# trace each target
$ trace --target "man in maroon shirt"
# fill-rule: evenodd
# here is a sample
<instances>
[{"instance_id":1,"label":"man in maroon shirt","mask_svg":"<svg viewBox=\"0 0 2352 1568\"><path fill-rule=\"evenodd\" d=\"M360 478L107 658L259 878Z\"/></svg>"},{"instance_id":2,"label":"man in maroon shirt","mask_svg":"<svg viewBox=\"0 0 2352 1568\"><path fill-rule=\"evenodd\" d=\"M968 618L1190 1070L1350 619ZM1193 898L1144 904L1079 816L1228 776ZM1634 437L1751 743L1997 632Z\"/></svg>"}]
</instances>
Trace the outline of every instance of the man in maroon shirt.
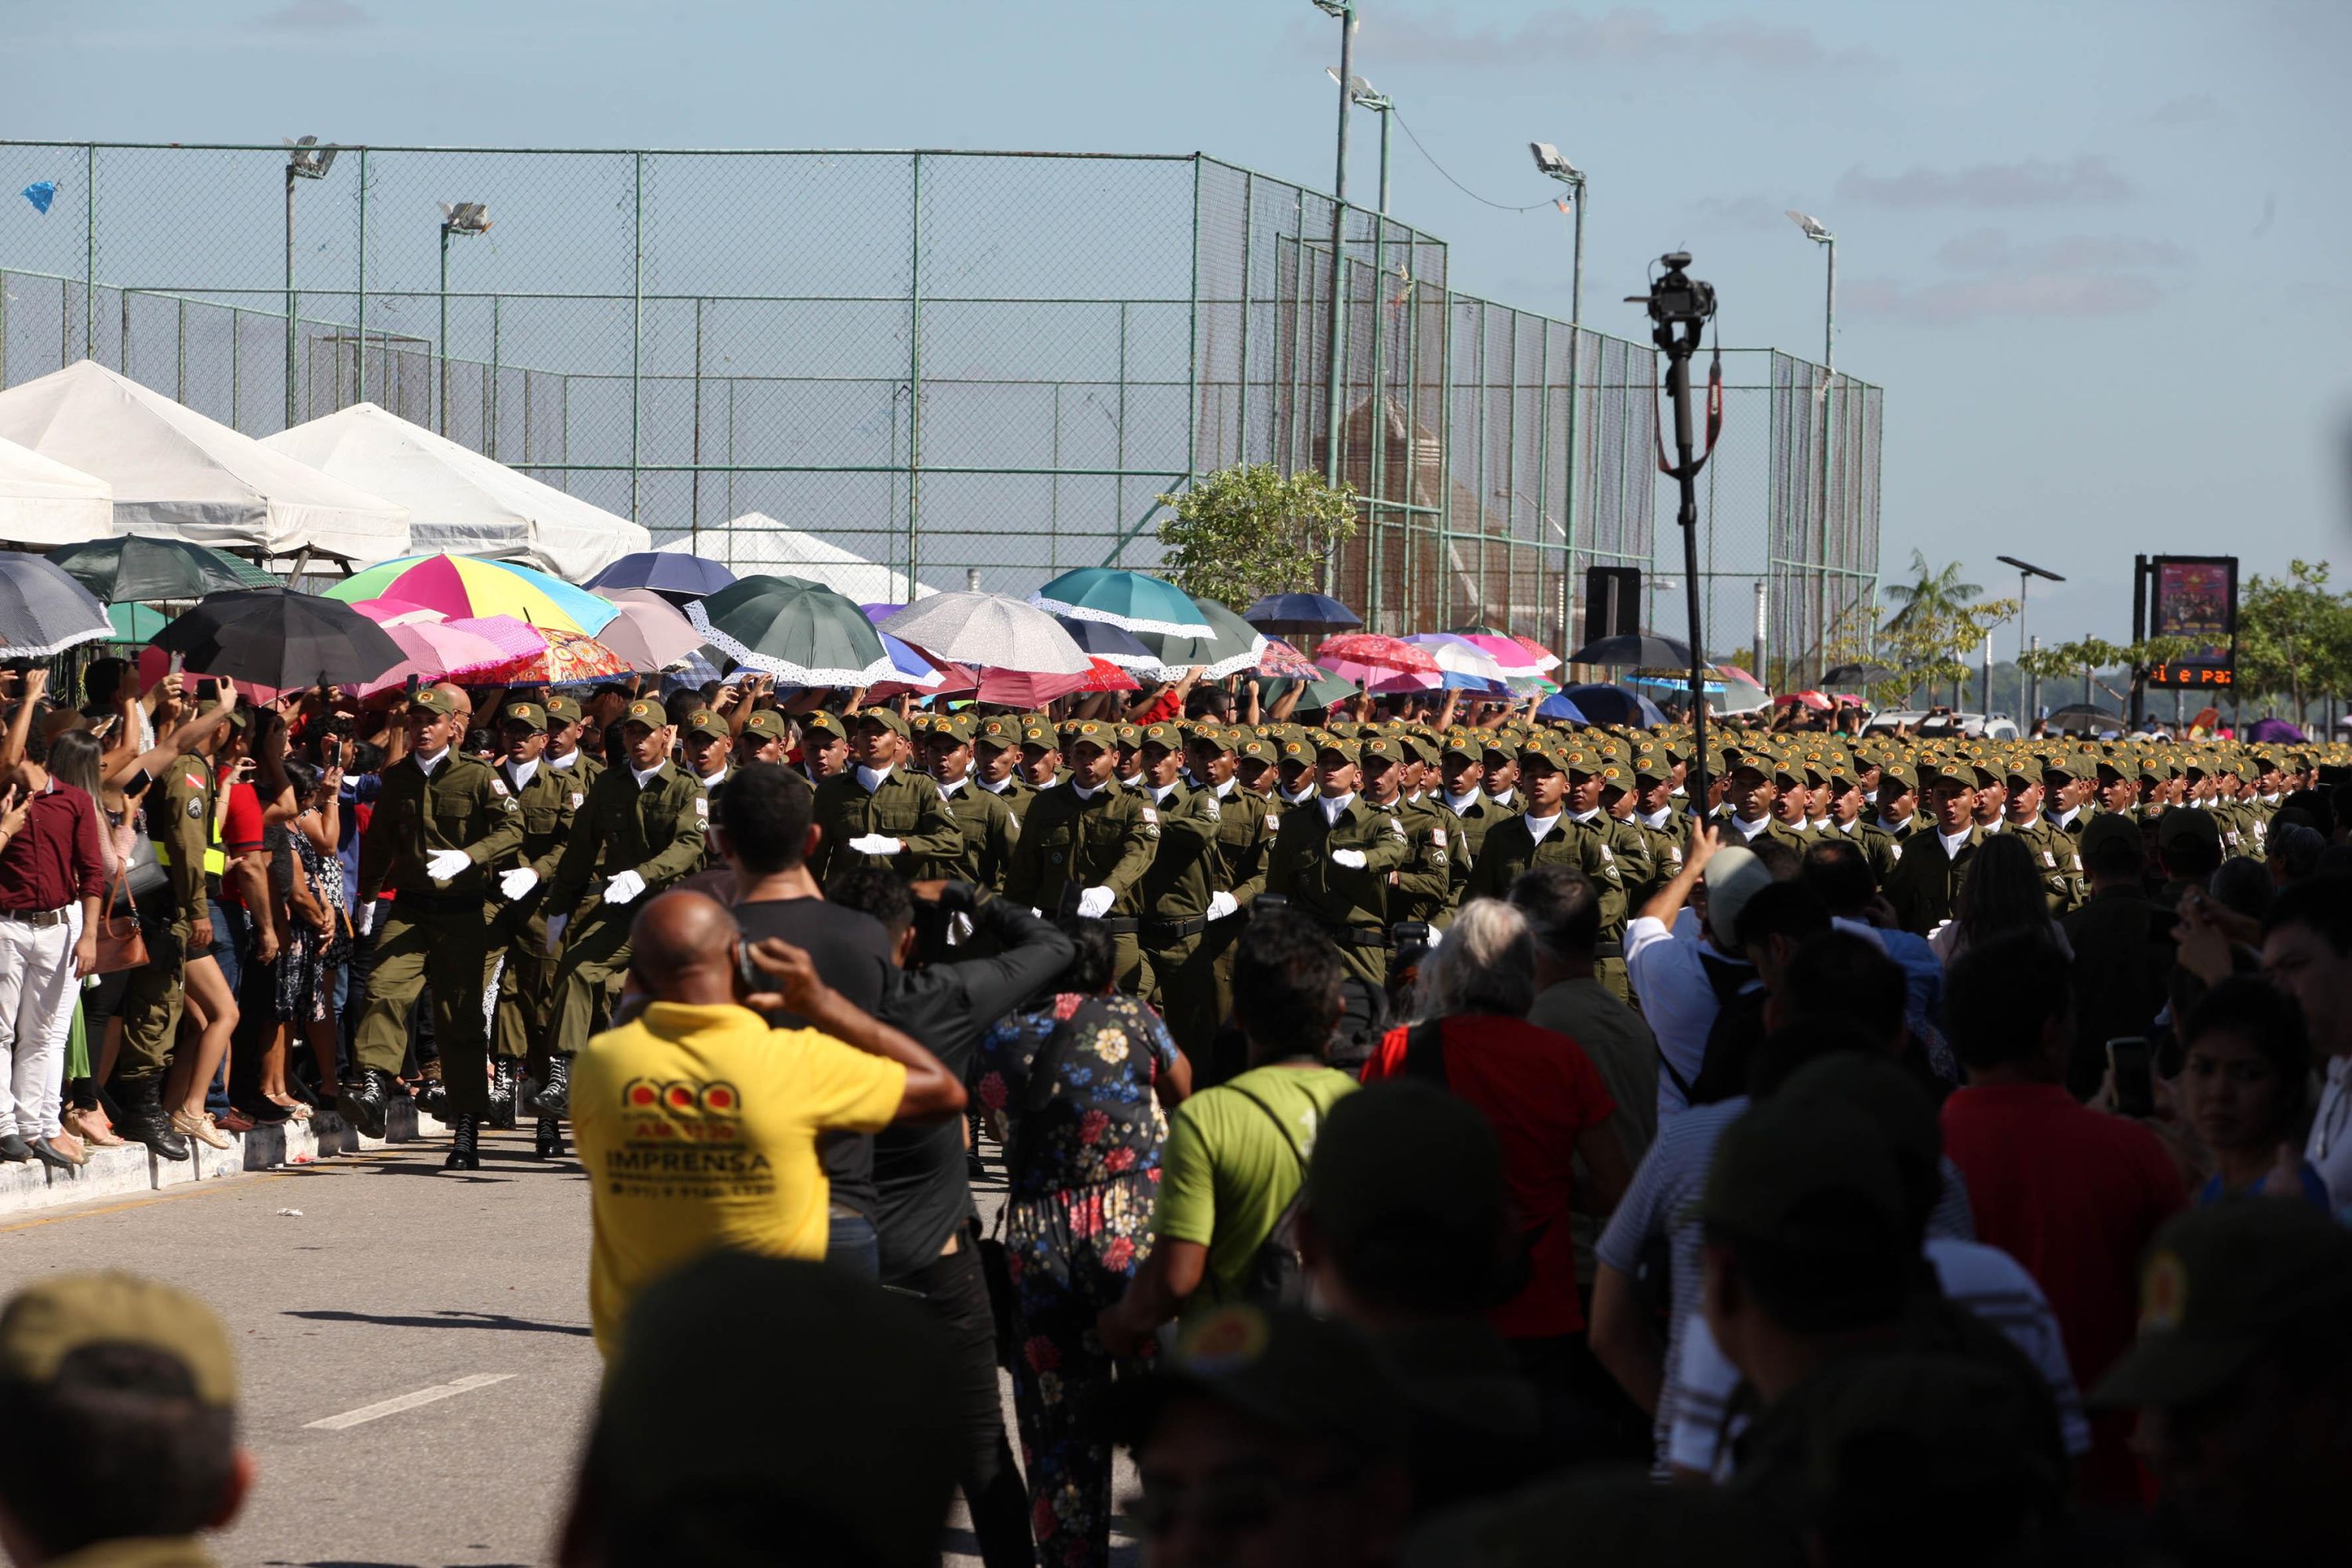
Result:
<instances>
[{"instance_id":1,"label":"man in maroon shirt","mask_svg":"<svg viewBox=\"0 0 2352 1568\"><path fill-rule=\"evenodd\" d=\"M26 723L20 705L22 760L10 776L0 827L0 1060L8 1075L0 1100L0 1161L21 1162L36 1158L67 1168L76 1163L50 1143L45 1121L54 1116L78 980L90 972L96 962L96 920L105 890L97 805L83 790L57 783L47 771L50 737L44 723Z\"/></svg>"},{"instance_id":2,"label":"man in maroon shirt","mask_svg":"<svg viewBox=\"0 0 2352 1568\"><path fill-rule=\"evenodd\" d=\"M2065 1089L2063 1073L2076 1027L2068 957L2030 932L1972 947L1951 969L1946 993L1946 1020L1969 1083L1948 1098L1942 1111L1947 1156L1964 1174L1979 1240L2011 1253L2039 1282L2059 1323L2075 1379L2084 1388L2095 1385L2132 1342L2138 1320L2138 1262L2159 1224L2186 1205L2182 1177L2156 1135L2130 1120L2085 1109ZM2093 1446L2079 1479L2086 1499L2111 1507L2137 1507L2144 1498L2139 1473L2128 1449L2128 1413L2110 1412L2093 1419Z\"/></svg>"}]
</instances>

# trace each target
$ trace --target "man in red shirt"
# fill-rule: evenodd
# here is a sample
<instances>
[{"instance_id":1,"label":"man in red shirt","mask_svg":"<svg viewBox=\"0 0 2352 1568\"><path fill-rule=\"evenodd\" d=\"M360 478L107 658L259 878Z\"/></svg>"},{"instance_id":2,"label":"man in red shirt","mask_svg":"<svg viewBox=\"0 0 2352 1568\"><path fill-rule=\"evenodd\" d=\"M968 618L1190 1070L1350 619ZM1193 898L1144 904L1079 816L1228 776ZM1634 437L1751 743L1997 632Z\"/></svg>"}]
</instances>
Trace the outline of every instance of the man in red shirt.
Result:
<instances>
[{"instance_id":1,"label":"man in red shirt","mask_svg":"<svg viewBox=\"0 0 2352 1568\"><path fill-rule=\"evenodd\" d=\"M36 1158L66 1168L77 1163L49 1142L72 1016L76 983L95 966L96 921L105 889L97 805L85 791L56 782L46 770L51 740L46 725L30 721L33 703L26 702L14 717L23 753L0 803L0 1061L8 1076L0 1085L0 1161L22 1162Z\"/></svg>"},{"instance_id":2,"label":"man in red shirt","mask_svg":"<svg viewBox=\"0 0 2352 1568\"><path fill-rule=\"evenodd\" d=\"M2041 938L2024 932L1970 949L1951 969L1946 993L1946 1021L1969 1083L1948 1098L1942 1111L1947 1156L1964 1174L1980 1240L2010 1253L2040 1284L2060 1325L2074 1375L2084 1388L2095 1385L2132 1342L2138 1318L2138 1262L2158 1226L2187 1201L2179 1172L2155 1134L2126 1118L2086 1110L2063 1087L2063 1068L2076 1027L2068 957ZM2137 1507L2144 1497L2137 1468L2128 1450L2129 1415L2112 1411L2093 1419L2093 1445L2079 1479L2084 1497L2108 1507Z\"/></svg>"}]
</instances>

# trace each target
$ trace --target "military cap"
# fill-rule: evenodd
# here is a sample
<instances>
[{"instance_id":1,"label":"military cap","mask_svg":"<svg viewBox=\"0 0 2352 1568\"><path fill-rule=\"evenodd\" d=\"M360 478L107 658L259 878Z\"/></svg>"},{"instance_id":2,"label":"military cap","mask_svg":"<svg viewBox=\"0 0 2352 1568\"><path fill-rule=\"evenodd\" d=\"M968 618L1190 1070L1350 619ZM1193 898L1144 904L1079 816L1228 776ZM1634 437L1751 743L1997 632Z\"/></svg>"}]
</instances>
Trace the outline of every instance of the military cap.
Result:
<instances>
[{"instance_id":1,"label":"military cap","mask_svg":"<svg viewBox=\"0 0 2352 1568\"><path fill-rule=\"evenodd\" d=\"M26 1285L0 1313L0 1377L36 1385L50 1384L74 1352L100 1346L129 1345L167 1356L185 1368L197 1402L206 1408L232 1408L237 1401L237 1369L231 1343L220 1320L202 1300L169 1285L120 1270L53 1276Z\"/></svg>"},{"instance_id":2,"label":"military cap","mask_svg":"<svg viewBox=\"0 0 2352 1568\"><path fill-rule=\"evenodd\" d=\"M1312 767L1318 750L1317 742L1304 734L1286 735L1280 742L1276 754L1279 761L1297 761Z\"/></svg>"},{"instance_id":3,"label":"military cap","mask_svg":"<svg viewBox=\"0 0 2352 1568\"><path fill-rule=\"evenodd\" d=\"M541 704L551 726L581 722L584 717L579 703L570 696L550 693Z\"/></svg>"},{"instance_id":4,"label":"military cap","mask_svg":"<svg viewBox=\"0 0 2352 1568\"><path fill-rule=\"evenodd\" d=\"M1916 793L1919 786L1922 769L1917 765L1903 759L1886 758L1879 763L1881 789L1890 783L1896 784L1905 791Z\"/></svg>"},{"instance_id":5,"label":"military cap","mask_svg":"<svg viewBox=\"0 0 2352 1568\"><path fill-rule=\"evenodd\" d=\"M1401 749L1401 760L1430 764L1438 761L1435 745L1430 738L1423 734L1405 732L1394 737Z\"/></svg>"},{"instance_id":6,"label":"military cap","mask_svg":"<svg viewBox=\"0 0 2352 1568\"><path fill-rule=\"evenodd\" d=\"M1253 737L1240 742L1236 749L1237 760L1255 760L1271 764L1276 760L1282 742L1271 740Z\"/></svg>"},{"instance_id":7,"label":"military cap","mask_svg":"<svg viewBox=\"0 0 2352 1568\"><path fill-rule=\"evenodd\" d=\"M413 709L446 717L457 715L457 703L448 694L431 685L422 685L406 699ZM241 728L247 721L241 705L231 710L231 721Z\"/></svg>"},{"instance_id":8,"label":"military cap","mask_svg":"<svg viewBox=\"0 0 2352 1568\"><path fill-rule=\"evenodd\" d=\"M1066 743L1073 749L1081 744L1092 746L1099 750L1114 750L1117 745L1117 726L1108 722L1090 720L1074 722L1069 728Z\"/></svg>"},{"instance_id":9,"label":"military cap","mask_svg":"<svg viewBox=\"0 0 2352 1568\"><path fill-rule=\"evenodd\" d=\"M520 723L532 730L545 730L548 726L548 716L545 709L535 703L520 701L508 703L500 712L499 721L501 726L510 723Z\"/></svg>"},{"instance_id":10,"label":"military cap","mask_svg":"<svg viewBox=\"0 0 2352 1568\"><path fill-rule=\"evenodd\" d=\"M1359 763L1363 760L1362 744L1350 738L1325 731L1312 742L1314 749L1313 754L1318 761L1326 753L1335 754L1350 763Z\"/></svg>"},{"instance_id":11,"label":"military cap","mask_svg":"<svg viewBox=\"0 0 2352 1568\"><path fill-rule=\"evenodd\" d=\"M1377 763L1401 763L1408 759L1408 742L1401 736L1376 735L1358 742L1360 760L1368 769Z\"/></svg>"},{"instance_id":12,"label":"military cap","mask_svg":"<svg viewBox=\"0 0 2352 1568\"><path fill-rule=\"evenodd\" d=\"M1184 741L1180 726L1171 722L1156 722L1136 730L1137 738L1134 743L1142 746L1156 746L1169 752L1180 752L1184 749ZM1132 726L1120 726L1121 731L1137 728Z\"/></svg>"},{"instance_id":13,"label":"military cap","mask_svg":"<svg viewBox=\"0 0 2352 1568\"><path fill-rule=\"evenodd\" d=\"M757 709L747 717L742 734L763 741L772 740L781 741L788 739L788 726L782 714L772 709Z\"/></svg>"},{"instance_id":14,"label":"military cap","mask_svg":"<svg viewBox=\"0 0 2352 1568\"><path fill-rule=\"evenodd\" d=\"M1543 749L1556 766L1572 773L1598 774L1607 759L1607 752L1585 739L1557 745L1546 745Z\"/></svg>"},{"instance_id":15,"label":"military cap","mask_svg":"<svg viewBox=\"0 0 2352 1568\"><path fill-rule=\"evenodd\" d=\"M910 738L911 730L908 720L892 708L884 706L864 708L855 715L854 725L858 728L867 724L878 724L902 738Z\"/></svg>"},{"instance_id":16,"label":"military cap","mask_svg":"<svg viewBox=\"0 0 2352 1568\"><path fill-rule=\"evenodd\" d=\"M1032 716L1024 720L1019 733L1020 742L1024 748L1033 747L1046 751L1060 750L1061 739L1053 726L1041 718Z\"/></svg>"},{"instance_id":17,"label":"military cap","mask_svg":"<svg viewBox=\"0 0 2352 1568\"><path fill-rule=\"evenodd\" d=\"M1508 759L1515 756L1525 740L1515 731L1505 730L1475 731L1475 737L1483 756L1497 756Z\"/></svg>"},{"instance_id":18,"label":"military cap","mask_svg":"<svg viewBox=\"0 0 2352 1568\"><path fill-rule=\"evenodd\" d=\"M732 731L726 720L709 710L698 710L688 715L684 730L689 734L699 734L724 742L732 742Z\"/></svg>"},{"instance_id":19,"label":"military cap","mask_svg":"<svg viewBox=\"0 0 2352 1568\"><path fill-rule=\"evenodd\" d=\"M2005 776L2002 764L1995 759L1973 755L1956 759L1944 771L1972 787L1991 787L2003 784Z\"/></svg>"},{"instance_id":20,"label":"military cap","mask_svg":"<svg viewBox=\"0 0 2352 1568\"><path fill-rule=\"evenodd\" d=\"M2143 1267L2138 1338L2090 1395L2097 1407L2175 1407L2200 1403L2232 1385L2256 1356L2267 1349L2293 1358L2317 1335L2339 1334L2352 1309L2352 1233L2323 1212L2300 1201L2254 1199L2198 1207L2178 1216L2158 1231Z\"/></svg>"},{"instance_id":21,"label":"military cap","mask_svg":"<svg viewBox=\"0 0 2352 1568\"><path fill-rule=\"evenodd\" d=\"M1664 743L1645 739L1635 742L1633 749L1632 772L1636 778L1662 782L1671 777L1672 760Z\"/></svg>"},{"instance_id":22,"label":"military cap","mask_svg":"<svg viewBox=\"0 0 2352 1568\"><path fill-rule=\"evenodd\" d=\"M1138 725L1129 722L1115 722L1110 726L1115 745L1120 748L1132 749L1139 747L1141 742L1141 730Z\"/></svg>"},{"instance_id":23,"label":"military cap","mask_svg":"<svg viewBox=\"0 0 2352 1568\"><path fill-rule=\"evenodd\" d=\"M974 739L975 726L971 715L959 712L933 715L930 731L933 737L949 741L957 745L968 744Z\"/></svg>"},{"instance_id":24,"label":"military cap","mask_svg":"<svg viewBox=\"0 0 2352 1568\"><path fill-rule=\"evenodd\" d=\"M1751 751L1735 751L1725 753L1725 770L1727 773L1747 770L1756 771L1769 782L1785 770L1778 761L1768 754Z\"/></svg>"},{"instance_id":25,"label":"military cap","mask_svg":"<svg viewBox=\"0 0 2352 1568\"><path fill-rule=\"evenodd\" d=\"M802 717L801 727L803 736L828 736L845 740L847 732L838 717L824 710L816 710Z\"/></svg>"},{"instance_id":26,"label":"military cap","mask_svg":"<svg viewBox=\"0 0 2352 1568\"><path fill-rule=\"evenodd\" d=\"M668 715L661 703L645 700L631 701L622 716L622 723L637 722L653 729L659 729L669 724Z\"/></svg>"},{"instance_id":27,"label":"military cap","mask_svg":"<svg viewBox=\"0 0 2352 1568\"><path fill-rule=\"evenodd\" d=\"M1485 749L1483 740L1478 734L1466 730L1456 729L1446 731L1442 743L1441 757L1456 755L1476 760L1482 756Z\"/></svg>"},{"instance_id":28,"label":"military cap","mask_svg":"<svg viewBox=\"0 0 2352 1568\"><path fill-rule=\"evenodd\" d=\"M992 715L978 720L973 737L976 744L999 749L1017 748L1022 742L1022 725L1016 718L1003 715Z\"/></svg>"},{"instance_id":29,"label":"military cap","mask_svg":"<svg viewBox=\"0 0 2352 1568\"><path fill-rule=\"evenodd\" d=\"M1234 731L1215 723L1204 721L1186 727L1185 741L1186 748L1203 748L1216 752L1230 752L1236 749L1238 741Z\"/></svg>"}]
</instances>

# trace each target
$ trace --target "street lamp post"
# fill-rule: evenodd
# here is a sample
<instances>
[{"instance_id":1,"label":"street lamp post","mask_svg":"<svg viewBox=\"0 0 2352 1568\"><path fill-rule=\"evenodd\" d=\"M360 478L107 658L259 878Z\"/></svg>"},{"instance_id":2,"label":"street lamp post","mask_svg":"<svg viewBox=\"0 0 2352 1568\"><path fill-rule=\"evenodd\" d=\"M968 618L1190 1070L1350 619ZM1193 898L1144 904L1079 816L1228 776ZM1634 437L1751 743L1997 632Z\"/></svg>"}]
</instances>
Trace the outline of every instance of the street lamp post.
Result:
<instances>
[{"instance_id":1,"label":"street lamp post","mask_svg":"<svg viewBox=\"0 0 2352 1568\"><path fill-rule=\"evenodd\" d=\"M1383 217L1389 213L1391 187L1391 116L1394 110L1393 99L1379 92L1361 76L1343 78L1339 70L1327 67L1327 75L1346 88L1349 100L1355 107L1377 112L1381 118L1379 186L1379 211Z\"/></svg>"},{"instance_id":2,"label":"street lamp post","mask_svg":"<svg viewBox=\"0 0 2352 1568\"><path fill-rule=\"evenodd\" d=\"M1330 239L1331 267L1327 336L1327 483L1336 487L1340 479L1340 445L1342 427L1340 353L1344 319L1343 295L1346 195L1349 122L1354 98L1348 80L1351 77L1355 25L1355 0L1313 0L1318 8L1342 23L1342 50L1337 75L1339 84L1333 206ZM1328 561L1318 575L1328 578Z\"/></svg>"},{"instance_id":3,"label":"street lamp post","mask_svg":"<svg viewBox=\"0 0 2352 1568\"><path fill-rule=\"evenodd\" d=\"M1374 226L1372 308L1374 312L1370 382L1375 416L1370 424L1366 487L1367 516L1365 610L1376 623L1381 607L1380 563L1381 559L1379 505L1385 474L1383 444L1385 423L1379 412L1385 373L1386 317L1381 297L1385 274L1385 233L1390 195L1391 122L1394 109L1393 100L1377 92L1363 77L1348 76L1327 68L1327 73L1341 85L1351 106L1376 111L1381 118L1379 217Z\"/></svg>"},{"instance_id":4,"label":"street lamp post","mask_svg":"<svg viewBox=\"0 0 2352 1568\"><path fill-rule=\"evenodd\" d=\"M1580 302L1584 245L1584 222L1587 182L1585 174L1561 155L1555 145L1546 142L1530 142L1530 150L1539 172L1569 186L1572 193L1573 251L1571 290L1571 327L1580 329Z\"/></svg>"},{"instance_id":5,"label":"street lamp post","mask_svg":"<svg viewBox=\"0 0 2352 1568\"><path fill-rule=\"evenodd\" d=\"M481 202L440 203L443 218L440 227L439 330L436 345L439 416L436 427L440 435L447 437L449 387L447 345L448 262L450 239L454 237L469 237L483 234L491 226Z\"/></svg>"},{"instance_id":6,"label":"street lamp post","mask_svg":"<svg viewBox=\"0 0 2352 1568\"><path fill-rule=\"evenodd\" d=\"M1835 236L1815 218L1790 208L1786 214L1811 239L1825 247L1827 254L1824 352L1824 368L1834 373L1834 318L1836 293Z\"/></svg>"},{"instance_id":7,"label":"street lamp post","mask_svg":"<svg viewBox=\"0 0 2352 1568\"><path fill-rule=\"evenodd\" d=\"M1819 422L1822 429L1822 455L1817 520L1819 560L1829 559L1827 538L1831 526L1829 512L1832 467L1834 459L1831 402L1835 387L1834 356L1835 259L1835 236L1815 218L1794 209L1787 209L1787 215L1808 237L1826 249L1827 262L1823 370ZM1825 629L1826 609L1825 598L1826 578L1816 573L1813 591L1815 598L1813 619L1817 637Z\"/></svg>"},{"instance_id":8,"label":"street lamp post","mask_svg":"<svg viewBox=\"0 0 2352 1568\"><path fill-rule=\"evenodd\" d=\"M1569 376L1569 405L1566 430L1568 459L1566 500L1563 509L1563 564L1559 596L1563 656L1569 651L1574 575L1573 532L1581 468L1578 441L1578 417L1580 400L1580 300L1584 248L1585 175L1548 142L1528 143L1538 171L1568 186L1572 194L1573 247Z\"/></svg>"},{"instance_id":9,"label":"street lamp post","mask_svg":"<svg viewBox=\"0 0 2352 1568\"><path fill-rule=\"evenodd\" d=\"M297 423L298 336L294 267L294 195L297 180L323 178L336 158L338 148L320 145L314 134L298 139L285 139L289 151L285 182L285 424L289 428Z\"/></svg>"},{"instance_id":10,"label":"street lamp post","mask_svg":"<svg viewBox=\"0 0 2352 1568\"><path fill-rule=\"evenodd\" d=\"M1996 560L2019 571L2021 579L2020 606L2018 614L2020 655L2021 666L2032 646L2028 640L2026 611L2031 581L2037 576L2056 583L2066 581L2063 576L2009 555L1999 555ZM2038 714L2038 679L2026 672L2026 696L2024 718L2029 727Z\"/></svg>"}]
</instances>

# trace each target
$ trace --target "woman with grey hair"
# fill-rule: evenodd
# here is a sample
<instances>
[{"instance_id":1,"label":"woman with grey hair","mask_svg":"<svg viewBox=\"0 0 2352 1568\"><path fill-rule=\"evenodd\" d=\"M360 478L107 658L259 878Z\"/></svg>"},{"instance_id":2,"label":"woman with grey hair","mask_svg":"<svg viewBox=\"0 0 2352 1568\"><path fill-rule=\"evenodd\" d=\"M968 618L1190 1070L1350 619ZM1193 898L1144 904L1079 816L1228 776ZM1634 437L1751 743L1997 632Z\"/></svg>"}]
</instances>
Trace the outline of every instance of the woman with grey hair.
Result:
<instances>
[{"instance_id":1,"label":"woman with grey hair","mask_svg":"<svg viewBox=\"0 0 2352 1568\"><path fill-rule=\"evenodd\" d=\"M1492 1309L1489 1321L1512 1345L1525 1373L1555 1401L1573 1401L1606 1382L1584 1345L1585 1310L1577 1287L1570 1208L1605 1218L1622 1197L1631 1173L1622 1146L1609 1121L1616 1107L1598 1069L1575 1040L1525 1021L1536 993L1534 941L1523 914L1507 901L1481 899L1466 903L1421 971L1414 1022L1389 1032L1362 1071L1367 1084L1392 1078L1417 1078L1442 1084L1482 1110L1504 1146L1506 1177L1517 1221L1515 1290Z\"/></svg>"}]
</instances>

